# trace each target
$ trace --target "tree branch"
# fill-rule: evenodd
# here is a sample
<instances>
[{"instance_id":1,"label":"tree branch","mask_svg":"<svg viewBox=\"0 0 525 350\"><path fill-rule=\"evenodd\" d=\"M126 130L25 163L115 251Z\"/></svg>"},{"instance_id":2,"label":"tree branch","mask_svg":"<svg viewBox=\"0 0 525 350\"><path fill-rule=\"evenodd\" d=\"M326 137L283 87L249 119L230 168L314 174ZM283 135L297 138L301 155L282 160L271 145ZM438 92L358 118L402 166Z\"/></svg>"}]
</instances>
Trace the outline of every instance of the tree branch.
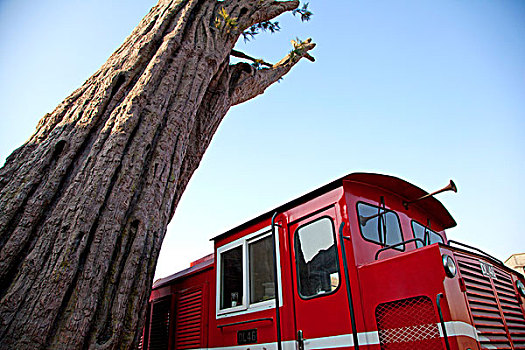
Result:
<instances>
[{"instance_id":1,"label":"tree branch","mask_svg":"<svg viewBox=\"0 0 525 350\"><path fill-rule=\"evenodd\" d=\"M307 39L306 41L297 43L293 40L294 49L280 61L270 68L256 69L245 63L240 63L232 66L230 77L231 105L235 105L246 101L264 92L266 88L277 81L290 71L291 68L303 57L312 61L315 59L307 52L315 48L315 43L312 43L311 39Z\"/></svg>"},{"instance_id":2,"label":"tree branch","mask_svg":"<svg viewBox=\"0 0 525 350\"><path fill-rule=\"evenodd\" d=\"M241 58L249 60L257 64L263 65L268 67L272 67L273 65L264 61L261 59L257 59L247 55L242 52L236 50L232 50L231 52L231 56L239 58Z\"/></svg>"},{"instance_id":3,"label":"tree branch","mask_svg":"<svg viewBox=\"0 0 525 350\"><path fill-rule=\"evenodd\" d=\"M280 1L268 0L254 1L256 7L250 12L249 16L243 17L239 17L239 25L241 32L254 25L262 22L271 20L276 17L285 12L294 10L298 7L300 3L298 0L288 1Z\"/></svg>"}]
</instances>

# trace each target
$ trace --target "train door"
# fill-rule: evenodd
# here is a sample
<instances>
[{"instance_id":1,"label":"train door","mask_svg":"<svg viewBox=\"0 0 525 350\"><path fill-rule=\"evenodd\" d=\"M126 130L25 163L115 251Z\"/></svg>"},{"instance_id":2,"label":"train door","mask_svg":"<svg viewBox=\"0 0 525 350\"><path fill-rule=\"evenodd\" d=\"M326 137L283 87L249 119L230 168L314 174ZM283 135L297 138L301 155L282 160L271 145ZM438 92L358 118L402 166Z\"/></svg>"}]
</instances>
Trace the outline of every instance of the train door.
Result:
<instances>
[{"instance_id":1,"label":"train door","mask_svg":"<svg viewBox=\"0 0 525 350\"><path fill-rule=\"evenodd\" d=\"M296 221L289 225L289 240L291 248L294 303L295 307L295 324L300 350L336 348L348 348L352 345L351 328L347 297L343 277L343 271L337 233L336 229L337 225L335 208L333 206L323 211Z\"/></svg>"}]
</instances>

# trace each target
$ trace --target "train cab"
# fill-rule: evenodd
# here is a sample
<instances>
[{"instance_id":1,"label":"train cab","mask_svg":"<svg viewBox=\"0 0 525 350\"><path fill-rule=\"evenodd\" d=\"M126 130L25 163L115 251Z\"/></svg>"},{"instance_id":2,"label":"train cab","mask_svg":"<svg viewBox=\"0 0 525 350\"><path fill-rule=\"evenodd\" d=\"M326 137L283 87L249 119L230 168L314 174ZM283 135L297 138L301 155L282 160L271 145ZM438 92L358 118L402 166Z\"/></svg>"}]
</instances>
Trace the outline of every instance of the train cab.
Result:
<instances>
[{"instance_id":1,"label":"train cab","mask_svg":"<svg viewBox=\"0 0 525 350\"><path fill-rule=\"evenodd\" d=\"M430 193L396 177L370 173L354 173L341 178L259 216L212 239L215 251L188 269L154 282L142 342L143 349L241 349L248 350L291 349L525 349L525 292L523 276L505 267L500 261L469 245L449 240L445 231L456 225L454 219L434 195L445 190L456 190L452 182L442 190Z\"/></svg>"}]
</instances>

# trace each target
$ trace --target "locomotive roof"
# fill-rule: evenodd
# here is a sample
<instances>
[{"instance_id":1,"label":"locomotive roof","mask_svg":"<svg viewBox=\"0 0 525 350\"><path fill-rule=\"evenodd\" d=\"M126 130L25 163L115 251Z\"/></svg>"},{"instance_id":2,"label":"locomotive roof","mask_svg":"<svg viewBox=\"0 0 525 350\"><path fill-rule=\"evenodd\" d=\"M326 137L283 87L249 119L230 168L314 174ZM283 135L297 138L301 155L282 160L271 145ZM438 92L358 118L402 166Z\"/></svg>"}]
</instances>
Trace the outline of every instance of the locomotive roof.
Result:
<instances>
[{"instance_id":1,"label":"locomotive roof","mask_svg":"<svg viewBox=\"0 0 525 350\"><path fill-rule=\"evenodd\" d=\"M153 284L151 289L157 289L168 284L173 281L177 279L183 278L188 276L206 269L213 266L214 261L214 257L210 257L212 258L206 259L199 263L176 273L163 278L157 279Z\"/></svg>"},{"instance_id":2,"label":"locomotive roof","mask_svg":"<svg viewBox=\"0 0 525 350\"><path fill-rule=\"evenodd\" d=\"M258 222L265 220L270 219L275 212L282 212L300 204L308 201L343 185L344 181L355 182L377 187L396 194L406 200L412 200L428 194L426 191L402 179L393 176L374 173L357 172L344 176L295 199L273 209L250 220L219 235L212 238L211 241L216 241L235 233ZM457 225L455 221L451 215L441 202L434 197L431 196L423 200L412 206L417 206L426 211L434 214L439 221L444 225L444 229L452 228Z\"/></svg>"}]
</instances>

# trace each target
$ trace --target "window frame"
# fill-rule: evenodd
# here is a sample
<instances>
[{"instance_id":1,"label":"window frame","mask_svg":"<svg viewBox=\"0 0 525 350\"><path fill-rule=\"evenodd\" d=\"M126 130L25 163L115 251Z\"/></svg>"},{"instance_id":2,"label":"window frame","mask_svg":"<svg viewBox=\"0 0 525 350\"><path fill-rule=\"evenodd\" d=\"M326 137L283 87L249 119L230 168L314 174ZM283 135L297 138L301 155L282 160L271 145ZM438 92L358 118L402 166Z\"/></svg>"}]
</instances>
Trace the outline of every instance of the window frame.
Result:
<instances>
[{"instance_id":1,"label":"window frame","mask_svg":"<svg viewBox=\"0 0 525 350\"><path fill-rule=\"evenodd\" d=\"M234 249L244 245L242 243L236 241L217 249L217 301L217 309L218 313L224 313L225 309L228 312L232 312L244 310L246 307L246 289L244 281L246 280L245 257L245 250L243 246L242 251L242 256L241 260L242 272L242 283L243 293L240 305L233 307L221 309L221 299L222 287L223 279L218 277L221 276L222 266L222 254L226 252Z\"/></svg>"},{"instance_id":2,"label":"window frame","mask_svg":"<svg viewBox=\"0 0 525 350\"><path fill-rule=\"evenodd\" d=\"M305 223L301 225L296 228L293 236L293 240L295 261L294 260L296 275L296 283L297 293L299 297L303 300L311 300L313 299L331 295L337 292L341 288L342 280L341 271L341 267L339 261L339 250L336 231L334 221L332 217L327 215L322 215L324 216L319 217L314 220ZM297 235L300 229L323 219L327 219L330 221L333 235L335 248L336 262L338 273L339 282L337 288L327 293L323 293L317 294L310 296L305 296L301 294L299 285L300 281L299 276L299 266L297 262L296 235Z\"/></svg>"},{"instance_id":3,"label":"window frame","mask_svg":"<svg viewBox=\"0 0 525 350\"><path fill-rule=\"evenodd\" d=\"M382 208L376 205L366 202L362 201L358 201L356 204L357 223L359 227L359 231L362 238L366 241L380 246L384 248L389 246L386 241L383 243L375 241L369 239L364 235L362 230L362 226L359 219L359 204L367 205L373 207L377 209ZM401 243L405 242L404 237L403 231L400 218L397 212L388 208L384 207L384 211L393 213L396 216L398 224L400 235L401 233L401 241L396 243ZM398 247L393 247L392 249L402 252L406 251L406 244L403 244Z\"/></svg>"},{"instance_id":4,"label":"window frame","mask_svg":"<svg viewBox=\"0 0 525 350\"><path fill-rule=\"evenodd\" d=\"M445 240L443 236L437 232L427 227L421 223L415 220L411 220L411 224L412 234L414 238L420 238L416 236L416 234L414 228L414 224L415 224L419 225L425 229L426 229L432 233L436 234L437 236L441 238L441 242L435 242L438 243L444 244L445 242ZM421 247L418 246L419 242L416 241L416 248L421 248L428 245L435 244L429 242L429 244L426 244ZM422 239L424 242L424 237Z\"/></svg>"},{"instance_id":5,"label":"window frame","mask_svg":"<svg viewBox=\"0 0 525 350\"><path fill-rule=\"evenodd\" d=\"M272 230L270 225L240 238L223 246L217 248L216 297L216 319L234 316L268 309L275 308L275 297L269 300L254 303L250 303L249 251L249 244L272 235ZM221 254L232 249L239 247L242 246L243 295L242 300L242 305L223 309L220 308L221 288L222 284L221 271L222 263L221 258ZM275 238L277 266L277 271L279 295L279 305L282 306L282 288L281 277L279 233L279 226L275 227L276 233Z\"/></svg>"},{"instance_id":6,"label":"window frame","mask_svg":"<svg viewBox=\"0 0 525 350\"><path fill-rule=\"evenodd\" d=\"M247 281L246 279L247 289L250 291L247 297L249 297L249 303L247 304L255 306L261 305L265 303L273 301L274 305L275 294L274 298L262 301L255 302L251 302L251 285L250 262L250 245L267 238L272 236L271 229L270 232L262 234L246 241L247 262L246 267L246 271ZM273 252L271 255L273 261ZM272 284L274 281L272 278ZM272 274L273 276L273 269Z\"/></svg>"}]
</instances>

